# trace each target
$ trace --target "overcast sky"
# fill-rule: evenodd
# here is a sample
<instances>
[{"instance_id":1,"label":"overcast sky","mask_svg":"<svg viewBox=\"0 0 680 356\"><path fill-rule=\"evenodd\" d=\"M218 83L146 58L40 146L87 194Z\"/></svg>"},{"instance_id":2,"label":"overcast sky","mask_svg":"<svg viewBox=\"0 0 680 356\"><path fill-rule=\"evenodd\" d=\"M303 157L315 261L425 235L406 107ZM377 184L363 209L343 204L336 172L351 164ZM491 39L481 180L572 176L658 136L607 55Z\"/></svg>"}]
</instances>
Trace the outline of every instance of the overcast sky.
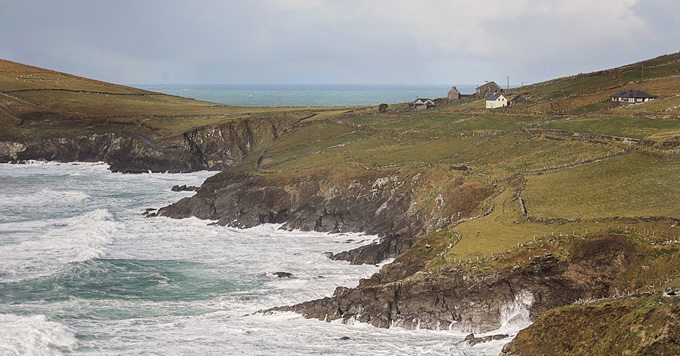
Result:
<instances>
[{"instance_id":1,"label":"overcast sky","mask_svg":"<svg viewBox=\"0 0 680 356\"><path fill-rule=\"evenodd\" d=\"M183 83L422 84L477 84L487 80L504 82L507 74L513 83L530 82L621 65L680 50L680 0L254 0L242 1L68 1L0 0L0 57L25 63L118 83Z\"/></svg>"}]
</instances>

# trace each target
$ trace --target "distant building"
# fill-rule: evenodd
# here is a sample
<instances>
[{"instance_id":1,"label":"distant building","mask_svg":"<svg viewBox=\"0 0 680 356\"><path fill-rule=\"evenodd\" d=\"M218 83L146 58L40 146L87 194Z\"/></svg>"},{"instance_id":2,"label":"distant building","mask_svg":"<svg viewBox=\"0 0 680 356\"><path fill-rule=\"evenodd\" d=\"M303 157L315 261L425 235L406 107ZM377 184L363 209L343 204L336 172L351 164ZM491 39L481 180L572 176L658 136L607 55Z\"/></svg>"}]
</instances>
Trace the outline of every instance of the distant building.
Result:
<instances>
[{"instance_id":1,"label":"distant building","mask_svg":"<svg viewBox=\"0 0 680 356\"><path fill-rule=\"evenodd\" d=\"M508 106L508 102L507 98L500 93L498 92L487 97L486 100L486 108L489 109L493 109Z\"/></svg>"},{"instance_id":2,"label":"distant building","mask_svg":"<svg viewBox=\"0 0 680 356\"><path fill-rule=\"evenodd\" d=\"M411 105L414 109L418 110L422 110L427 109L433 107L435 107L435 104L433 100L426 98L417 98Z\"/></svg>"},{"instance_id":3,"label":"distant building","mask_svg":"<svg viewBox=\"0 0 680 356\"><path fill-rule=\"evenodd\" d=\"M499 85L492 81L484 84L476 88L476 93L477 97L482 98L484 98L494 94L502 92L503 90Z\"/></svg>"},{"instance_id":4,"label":"distant building","mask_svg":"<svg viewBox=\"0 0 680 356\"><path fill-rule=\"evenodd\" d=\"M454 86L449 90L448 95L448 97L447 97L449 101L453 101L461 99L461 94L459 90Z\"/></svg>"},{"instance_id":5,"label":"distant building","mask_svg":"<svg viewBox=\"0 0 680 356\"><path fill-rule=\"evenodd\" d=\"M614 95L611 97L611 101L617 102L624 105L629 104L641 103L653 100L657 98L656 96L653 96L645 92L638 90L629 90Z\"/></svg>"}]
</instances>

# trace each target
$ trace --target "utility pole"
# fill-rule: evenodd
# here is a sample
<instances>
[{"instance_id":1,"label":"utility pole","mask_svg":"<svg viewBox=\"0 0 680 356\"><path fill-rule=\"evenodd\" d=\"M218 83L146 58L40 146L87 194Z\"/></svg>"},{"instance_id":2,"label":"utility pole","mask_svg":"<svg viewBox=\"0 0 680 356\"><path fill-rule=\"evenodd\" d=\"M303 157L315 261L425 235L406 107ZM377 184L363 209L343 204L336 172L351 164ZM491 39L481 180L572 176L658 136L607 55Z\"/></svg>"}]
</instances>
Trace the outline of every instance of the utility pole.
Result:
<instances>
[{"instance_id":1,"label":"utility pole","mask_svg":"<svg viewBox=\"0 0 680 356\"><path fill-rule=\"evenodd\" d=\"M509 90L509 76L507 76L507 83L506 90Z\"/></svg>"},{"instance_id":2,"label":"utility pole","mask_svg":"<svg viewBox=\"0 0 680 356\"><path fill-rule=\"evenodd\" d=\"M641 76L641 80L644 81L644 62L642 65Z\"/></svg>"}]
</instances>

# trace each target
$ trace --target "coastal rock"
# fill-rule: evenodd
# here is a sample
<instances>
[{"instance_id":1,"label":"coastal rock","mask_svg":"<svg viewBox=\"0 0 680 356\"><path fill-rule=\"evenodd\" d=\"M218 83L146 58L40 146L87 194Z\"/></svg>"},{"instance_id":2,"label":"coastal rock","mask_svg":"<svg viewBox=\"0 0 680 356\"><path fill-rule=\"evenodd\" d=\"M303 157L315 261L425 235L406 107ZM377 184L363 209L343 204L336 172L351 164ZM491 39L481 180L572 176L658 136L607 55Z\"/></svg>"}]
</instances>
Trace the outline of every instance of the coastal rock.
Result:
<instances>
[{"instance_id":1,"label":"coastal rock","mask_svg":"<svg viewBox=\"0 0 680 356\"><path fill-rule=\"evenodd\" d=\"M476 337L472 332L465 337L464 342L468 342L468 345L473 346L480 343L483 343L495 340L501 340L506 338L510 336L507 334L498 334L481 337Z\"/></svg>"},{"instance_id":2,"label":"coastal rock","mask_svg":"<svg viewBox=\"0 0 680 356\"><path fill-rule=\"evenodd\" d=\"M332 180L327 177L303 177L298 179L276 180L237 169L222 172L206 180L196 195L186 198L159 210L159 215L177 218L197 217L203 219L217 220L220 225L247 228L266 223L283 224L282 228L288 230L319 231L339 233L358 232L378 235L382 238L376 243L333 255L334 259L349 261L356 264L364 263L376 264L389 257L394 257L411 246L417 237L446 225L455 220L468 217L476 213L481 202L493 192L487 187L472 187L459 194L468 199L465 209L453 205L449 210L421 211L414 202L414 190L403 188L405 180L411 177L381 177L371 173L338 181Z\"/></svg>"},{"instance_id":3,"label":"coastal rock","mask_svg":"<svg viewBox=\"0 0 680 356\"><path fill-rule=\"evenodd\" d=\"M279 278L292 278L293 274L288 272L274 272L273 275L277 276Z\"/></svg>"},{"instance_id":4,"label":"coastal rock","mask_svg":"<svg viewBox=\"0 0 680 356\"><path fill-rule=\"evenodd\" d=\"M58 137L22 142L0 142L0 162L17 162L29 160L46 160L64 162L80 161L89 162L103 161L109 164L112 171L131 173L158 172L188 172L202 170L221 170L234 165L241 161L248 153L277 137L277 123L266 119L254 120L241 120L215 127L209 127L188 131L179 136L157 142L150 136L128 133L123 131L85 134L68 137Z\"/></svg>"},{"instance_id":5,"label":"coastal rock","mask_svg":"<svg viewBox=\"0 0 680 356\"><path fill-rule=\"evenodd\" d=\"M16 142L0 142L0 162L13 161L17 160L18 154L26 150L26 146L20 143Z\"/></svg>"},{"instance_id":6,"label":"coastal rock","mask_svg":"<svg viewBox=\"0 0 680 356\"><path fill-rule=\"evenodd\" d=\"M171 189L171 191L175 192L192 191L198 191L199 187L195 186L179 185L174 185Z\"/></svg>"},{"instance_id":7,"label":"coastal rock","mask_svg":"<svg viewBox=\"0 0 680 356\"><path fill-rule=\"evenodd\" d=\"M546 310L574 302L579 299L604 297L612 293L612 283L615 278L626 272L631 258L636 252L632 244L616 237L583 241L575 249L569 259L559 259L552 255L540 256L517 268L510 268L485 275L474 276L455 269L436 274L424 273L414 273L409 279L397 279L388 275L392 270L382 270L370 279L361 280L357 288L338 287L332 296L291 306L274 308L268 311L295 311L307 317L322 320L355 320L372 324L377 327L397 326L412 329L419 328L452 330L477 333L489 332L498 328L503 322L514 318L533 317Z\"/></svg>"}]
</instances>

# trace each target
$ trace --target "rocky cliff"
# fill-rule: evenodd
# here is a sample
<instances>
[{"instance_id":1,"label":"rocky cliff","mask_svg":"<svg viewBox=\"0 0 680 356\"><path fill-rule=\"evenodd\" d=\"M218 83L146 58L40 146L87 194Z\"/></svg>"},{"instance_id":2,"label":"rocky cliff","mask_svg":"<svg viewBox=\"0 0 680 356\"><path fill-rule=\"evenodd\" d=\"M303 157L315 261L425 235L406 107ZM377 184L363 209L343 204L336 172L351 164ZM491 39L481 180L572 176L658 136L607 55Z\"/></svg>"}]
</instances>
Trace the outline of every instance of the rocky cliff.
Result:
<instances>
[{"instance_id":1,"label":"rocky cliff","mask_svg":"<svg viewBox=\"0 0 680 356\"><path fill-rule=\"evenodd\" d=\"M569 258L560 258L550 254L535 256L527 263L489 273L467 273L461 270L453 269L438 273L418 272L404 278L403 265L388 265L370 279L362 280L357 288L338 288L333 296L288 307L275 308L271 311L296 311L308 317L327 321L339 319L366 322L378 327L400 326L405 328L452 329L467 332L488 332L515 318L523 317L527 320L548 309L564 305L583 298L599 298L611 294L613 281L627 271L636 249L632 244L620 236L608 236L603 238L582 241L574 247Z\"/></svg>"},{"instance_id":2,"label":"rocky cliff","mask_svg":"<svg viewBox=\"0 0 680 356\"><path fill-rule=\"evenodd\" d=\"M277 123L269 120L253 120L243 119L215 126L196 128L177 136L155 140L150 136L119 130L106 133L93 132L76 135L66 135L62 137L56 134L49 138L39 139L26 139L14 141L0 142L0 162L18 162L28 160L47 160L67 162L72 161L103 161L109 163L112 170L132 173L149 171L158 172L185 172L201 170L220 170L238 163L250 152L264 144L273 141L277 136Z\"/></svg>"},{"instance_id":3,"label":"rocky cliff","mask_svg":"<svg viewBox=\"0 0 680 356\"><path fill-rule=\"evenodd\" d=\"M333 258L347 260L356 263L377 263L389 257L394 257L412 245L416 238L428 232L434 231L455 221L479 214L482 203L493 191L490 187L474 184L461 177L451 183L449 196L440 196L433 208L427 208L417 202L417 190L423 178L419 175L402 175L375 172L339 178L337 174L290 178L274 177L238 169L231 169L207 179L195 196L183 199L173 205L160 209L159 215L180 218L194 216L204 219L218 220L218 224L245 228L264 223L282 223L284 229L293 229L332 232L361 232L383 236L380 243L338 254Z\"/></svg>"}]
</instances>

